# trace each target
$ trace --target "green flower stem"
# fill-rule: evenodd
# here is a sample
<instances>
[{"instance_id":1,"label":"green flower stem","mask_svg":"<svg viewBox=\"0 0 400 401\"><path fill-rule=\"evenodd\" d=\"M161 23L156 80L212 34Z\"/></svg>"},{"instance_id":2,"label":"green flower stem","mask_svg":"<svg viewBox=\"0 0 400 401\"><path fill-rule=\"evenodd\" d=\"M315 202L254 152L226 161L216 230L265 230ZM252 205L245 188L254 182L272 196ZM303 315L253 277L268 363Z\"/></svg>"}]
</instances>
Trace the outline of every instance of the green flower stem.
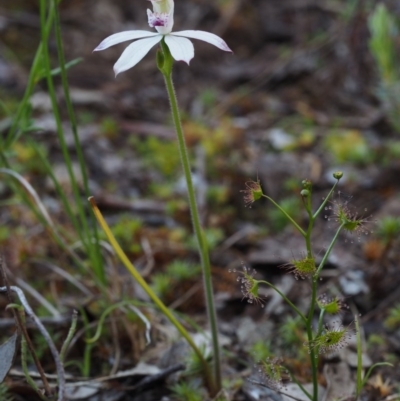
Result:
<instances>
[{"instance_id":1,"label":"green flower stem","mask_svg":"<svg viewBox=\"0 0 400 401\"><path fill-rule=\"evenodd\" d=\"M314 347L312 346L314 337L313 334L312 324L315 308L317 293L317 284L318 276L317 271L313 276L311 280L312 285L311 286L311 301L309 311L307 318L306 328L310 358L311 366L312 370L313 392L313 400L318 401L318 368L317 364L316 351ZM308 257L312 257L311 239L311 235L315 219L315 217L310 217L307 231L305 237L307 252Z\"/></svg>"},{"instance_id":2,"label":"green flower stem","mask_svg":"<svg viewBox=\"0 0 400 401\"><path fill-rule=\"evenodd\" d=\"M309 392L304 388L304 387L288 369L287 371L289 375L291 380L298 385L298 386L308 398L312 401L313 401L313 399Z\"/></svg>"},{"instance_id":3,"label":"green flower stem","mask_svg":"<svg viewBox=\"0 0 400 401\"><path fill-rule=\"evenodd\" d=\"M179 109L172 79L172 69L173 59L166 44L162 40L161 44L162 48L162 53L159 52L157 61L159 69L163 74L170 102L172 116L177 136L182 165L186 181L189 203L194 231L197 239L201 262L205 292L206 303L211 331L214 363L214 376L216 389L218 392L221 388L221 375L217 320L214 301L212 283L211 270L207 243L200 221L195 192L192 180L190 164L181 122L179 113Z\"/></svg>"},{"instance_id":4,"label":"green flower stem","mask_svg":"<svg viewBox=\"0 0 400 401\"><path fill-rule=\"evenodd\" d=\"M324 200L318 209L314 214L313 216L313 220L315 220L315 219L323 209L331 196L333 193L336 187L339 182L339 180L337 180L328 194L325 198Z\"/></svg>"},{"instance_id":5,"label":"green flower stem","mask_svg":"<svg viewBox=\"0 0 400 401\"><path fill-rule=\"evenodd\" d=\"M318 278L319 274L324 266L331 251L341 231L346 223L347 222L343 222L339 227L328 248L315 274L316 278L317 276Z\"/></svg>"},{"instance_id":6,"label":"green flower stem","mask_svg":"<svg viewBox=\"0 0 400 401\"><path fill-rule=\"evenodd\" d=\"M338 229L327 250L312 280L312 288L310 308L308 314L306 328L309 345L310 359L312 368L313 388L313 400L318 401L318 379L317 375L318 371L316 353L318 353L318 349L316 349L312 346L314 337L313 335L312 324L315 309L317 294L317 283L319 275L333 247L344 224L342 224ZM311 233L315 219L318 214L316 212L311 220L310 218L308 229L305 237L308 255L312 255L311 242ZM332 193L334 188L333 188L318 210L321 211L324 205ZM319 323L323 322L321 319ZM318 328L319 333L320 328Z\"/></svg>"},{"instance_id":7,"label":"green flower stem","mask_svg":"<svg viewBox=\"0 0 400 401\"><path fill-rule=\"evenodd\" d=\"M269 282L267 281L261 280L257 280L258 283L266 284L267 285L276 291L285 301L300 317L303 321L305 323L307 323L307 320L303 313L281 292L278 288Z\"/></svg>"},{"instance_id":8,"label":"green flower stem","mask_svg":"<svg viewBox=\"0 0 400 401\"><path fill-rule=\"evenodd\" d=\"M318 379L317 372L318 374L317 360L315 350L313 346L313 342L314 336L313 338L312 321L315 307L316 297L316 292L317 282L316 278L312 278L312 296L309 313L307 319L306 329L308 341L308 345L310 357L311 366L312 370L313 390L313 400L318 401Z\"/></svg>"},{"instance_id":9,"label":"green flower stem","mask_svg":"<svg viewBox=\"0 0 400 401\"><path fill-rule=\"evenodd\" d=\"M357 345L357 363L356 384L356 400L358 400L360 394L362 389L362 369L363 371L362 364L362 351L361 334L358 319L356 315L355 316L356 335Z\"/></svg>"},{"instance_id":10,"label":"green flower stem","mask_svg":"<svg viewBox=\"0 0 400 401\"><path fill-rule=\"evenodd\" d=\"M282 207L271 198L268 196L264 194L262 196L269 200L270 202L274 204L274 206L278 208L286 217L304 237L306 237L306 233L294 220Z\"/></svg>"},{"instance_id":11,"label":"green flower stem","mask_svg":"<svg viewBox=\"0 0 400 401\"><path fill-rule=\"evenodd\" d=\"M215 391L208 364L203 355L187 331L179 322L170 311L158 297L129 260L116 240L97 206L93 197L89 197L89 201L93 211L98 222L102 228L114 250L123 264L142 288L163 313L170 321L174 325L178 331L186 340L198 357L203 366L204 371L207 384L212 392Z\"/></svg>"}]
</instances>

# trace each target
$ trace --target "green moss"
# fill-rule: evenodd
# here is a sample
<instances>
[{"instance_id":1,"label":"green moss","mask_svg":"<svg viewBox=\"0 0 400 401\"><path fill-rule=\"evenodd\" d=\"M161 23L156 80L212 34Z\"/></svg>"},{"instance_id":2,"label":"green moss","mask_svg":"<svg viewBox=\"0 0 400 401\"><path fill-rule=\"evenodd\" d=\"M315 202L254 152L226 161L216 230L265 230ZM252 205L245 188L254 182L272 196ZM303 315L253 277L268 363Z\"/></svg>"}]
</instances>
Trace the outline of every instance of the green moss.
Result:
<instances>
[{"instance_id":1,"label":"green moss","mask_svg":"<svg viewBox=\"0 0 400 401\"><path fill-rule=\"evenodd\" d=\"M352 162L363 165L373 162L375 158L375 152L369 147L367 142L360 131L356 130L334 130L325 138L324 143L325 148L333 157L336 163Z\"/></svg>"}]
</instances>

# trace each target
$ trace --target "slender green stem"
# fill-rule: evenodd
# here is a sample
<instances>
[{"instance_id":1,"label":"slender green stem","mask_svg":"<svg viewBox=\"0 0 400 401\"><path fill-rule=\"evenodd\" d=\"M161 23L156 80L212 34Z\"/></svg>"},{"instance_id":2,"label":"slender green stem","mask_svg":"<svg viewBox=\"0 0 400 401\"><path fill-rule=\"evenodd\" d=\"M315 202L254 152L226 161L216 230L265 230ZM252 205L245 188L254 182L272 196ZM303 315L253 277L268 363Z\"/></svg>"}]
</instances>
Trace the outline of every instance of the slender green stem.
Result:
<instances>
[{"instance_id":1,"label":"slender green stem","mask_svg":"<svg viewBox=\"0 0 400 401\"><path fill-rule=\"evenodd\" d=\"M214 362L214 374L216 390L218 392L221 387L220 352L219 348L217 320L214 301L212 283L211 270L207 242L201 224L197 205L195 192L192 180L190 164L181 122L179 113L179 109L172 79L172 57L166 44L162 41L163 58L162 63L164 68L159 68L163 74L170 102L172 116L177 136L180 155L186 181L189 202L193 226L198 245L202 268L206 302L212 338L212 342Z\"/></svg>"},{"instance_id":2,"label":"slender green stem","mask_svg":"<svg viewBox=\"0 0 400 401\"><path fill-rule=\"evenodd\" d=\"M65 361L65 357L69 346L71 342L76 331L78 319L78 311L74 310L72 315L72 319L70 329L69 329L67 337L62 346L60 353L60 360L63 364Z\"/></svg>"},{"instance_id":3,"label":"slender green stem","mask_svg":"<svg viewBox=\"0 0 400 401\"><path fill-rule=\"evenodd\" d=\"M309 311L307 318L306 329L308 339L310 359L312 371L313 389L313 400L318 401L318 375L317 356L315 348L313 346L313 340L314 338L313 333L312 324L315 308L317 293L317 285L318 275L316 272L311 279L311 299ZM307 231L305 237L307 252L308 257L312 257L311 239L311 235L315 219L313 216L309 221Z\"/></svg>"},{"instance_id":4,"label":"slender green stem","mask_svg":"<svg viewBox=\"0 0 400 401\"><path fill-rule=\"evenodd\" d=\"M274 206L278 208L286 217L294 226L303 236L304 237L306 237L306 233L295 221L282 207L271 198L268 196L264 194L262 196L269 200L270 202L274 204Z\"/></svg>"},{"instance_id":5,"label":"slender green stem","mask_svg":"<svg viewBox=\"0 0 400 401\"><path fill-rule=\"evenodd\" d=\"M313 338L312 322L315 308L316 296L317 291L316 290L316 282L317 284L316 278L312 278L312 295L309 312L307 320L306 328L308 340L308 345L310 357L311 366L312 370L313 390L313 400L318 401L318 379L317 375L318 371L316 354L316 350L313 346L313 342L314 336Z\"/></svg>"},{"instance_id":6,"label":"slender green stem","mask_svg":"<svg viewBox=\"0 0 400 401\"><path fill-rule=\"evenodd\" d=\"M257 280L258 283L266 284L267 285L276 291L291 308L298 314L305 324L306 322L307 324L307 320L303 313L281 292L278 288L269 282L264 280Z\"/></svg>"},{"instance_id":7,"label":"slender green stem","mask_svg":"<svg viewBox=\"0 0 400 401\"><path fill-rule=\"evenodd\" d=\"M314 221L315 219L323 209L331 196L333 193L339 181L338 179L328 194L325 198L320 206L314 214L313 217Z\"/></svg>"},{"instance_id":8,"label":"slender green stem","mask_svg":"<svg viewBox=\"0 0 400 401\"><path fill-rule=\"evenodd\" d=\"M361 334L358 319L356 315L355 316L356 335L357 351L357 363L356 384L356 400L358 400L360 394L362 389L362 369L363 371L362 362L362 349Z\"/></svg>"},{"instance_id":9,"label":"slender green stem","mask_svg":"<svg viewBox=\"0 0 400 401\"><path fill-rule=\"evenodd\" d=\"M313 399L311 395L304 387L296 378L288 369L287 371L292 381L296 383L298 386L308 398L312 401L313 401Z\"/></svg>"},{"instance_id":10,"label":"slender green stem","mask_svg":"<svg viewBox=\"0 0 400 401\"><path fill-rule=\"evenodd\" d=\"M346 223L347 222L343 222L339 227L329 246L321 262L320 263L316 273L316 277L318 277L326 262L340 233Z\"/></svg>"}]
</instances>

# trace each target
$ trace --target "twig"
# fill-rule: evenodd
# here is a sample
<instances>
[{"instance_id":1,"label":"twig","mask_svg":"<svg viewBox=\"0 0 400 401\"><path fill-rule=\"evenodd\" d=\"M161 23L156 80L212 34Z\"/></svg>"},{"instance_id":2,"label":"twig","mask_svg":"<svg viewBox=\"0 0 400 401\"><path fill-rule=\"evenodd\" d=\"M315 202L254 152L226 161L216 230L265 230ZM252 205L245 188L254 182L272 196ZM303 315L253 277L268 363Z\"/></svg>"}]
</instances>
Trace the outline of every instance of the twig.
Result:
<instances>
[{"instance_id":1,"label":"twig","mask_svg":"<svg viewBox=\"0 0 400 401\"><path fill-rule=\"evenodd\" d=\"M17 294L21 303L23 306L27 315L32 318L49 347L53 357L56 367L59 387L58 392L58 401L65 401L65 374L63 366L61 362L59 354L52 339L44 326L39 319L35 314L27 301L23 292L19 287L14 286L10 286L9 289ZM7 292L7 287L0 287L0 292ZM43 373L43 377L45 377L44 372Z\"/></svg>"},{"instance_id":2,"label":"twig","mask_svg":"<svg viewBox=\"0 0 400 401\"><path fill-rule=\"evenodd\" d=\"M61 316L60 312L48 301L36 290L33 287L23 280L21 278L15 277L14 279L16 284L20 287L25 291L46 309L49 313L55 317L57 317Z\"/></svg>"},{"instance_id":3,"label":"twig","mask_svg":"<svg viewBox=\"0 0 400 401\"><path fill-rule=\"evenodd\" d=\"M26 342L35 364L39 373L45 389L46 394L52 395L52 390L48 382L43 369L34 349L34 347L26 328L19 313L13 308L11 308L19 333L25 338ZM9 284L6 273L6 265L4 260L2 256L0 256L0 269L2 277L5 287L0 287L0 292L6 292L10 305L14 303L12 294L13 288Z\"/></svg>"}]
</instances>

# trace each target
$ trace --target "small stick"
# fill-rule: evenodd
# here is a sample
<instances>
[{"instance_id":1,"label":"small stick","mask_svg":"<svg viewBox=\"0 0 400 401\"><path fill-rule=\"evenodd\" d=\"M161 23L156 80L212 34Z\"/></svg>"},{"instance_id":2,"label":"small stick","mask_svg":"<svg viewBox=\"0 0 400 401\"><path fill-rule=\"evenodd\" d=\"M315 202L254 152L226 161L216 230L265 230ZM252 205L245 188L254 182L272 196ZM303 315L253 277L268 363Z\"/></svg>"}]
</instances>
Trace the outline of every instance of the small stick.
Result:
<instances>
[{"instance_id":1,"label":"small stick","mask_svg":"<svg viewBox=\"0 0 400 401\"><path fill-rule=\"evenodd\" d=\"M25 324L24 324L20 315L14 308L11 308L13 313L16 325L18 330L18 334L22 334L26 341L28 347L33 359L39 373L45 389L46 394L50 396L53 394L52 390L49 384L42 366L37 356L32 342L27 331ZM6 292L8 300L10 304L14 303L12 292L12 288L9 284L5 268L6 268L5 262L2 256L0 254L0 270L5 287L0 287L0 292Z\"/></svg>"},{"instance_id":2,"label":"small stick","mask_svg":"<svg viewBox=\"0 0 400 401\"><path fill-rule=\"evenodd\" d=\"M56 366L58 381L59 388L58 395L58 401L65 401L65 374L62 362L61 362L59 354L52 339L44 326L40 320L35 314L27 301L23 292L19 287L13 286L9 286L10 290L18 295L20 301L24 308L27 315L32 318L48 345L53 356L54 361ZM0 287L0 292L7 292L7 287Z\"/></svg>"}]
</instances>

